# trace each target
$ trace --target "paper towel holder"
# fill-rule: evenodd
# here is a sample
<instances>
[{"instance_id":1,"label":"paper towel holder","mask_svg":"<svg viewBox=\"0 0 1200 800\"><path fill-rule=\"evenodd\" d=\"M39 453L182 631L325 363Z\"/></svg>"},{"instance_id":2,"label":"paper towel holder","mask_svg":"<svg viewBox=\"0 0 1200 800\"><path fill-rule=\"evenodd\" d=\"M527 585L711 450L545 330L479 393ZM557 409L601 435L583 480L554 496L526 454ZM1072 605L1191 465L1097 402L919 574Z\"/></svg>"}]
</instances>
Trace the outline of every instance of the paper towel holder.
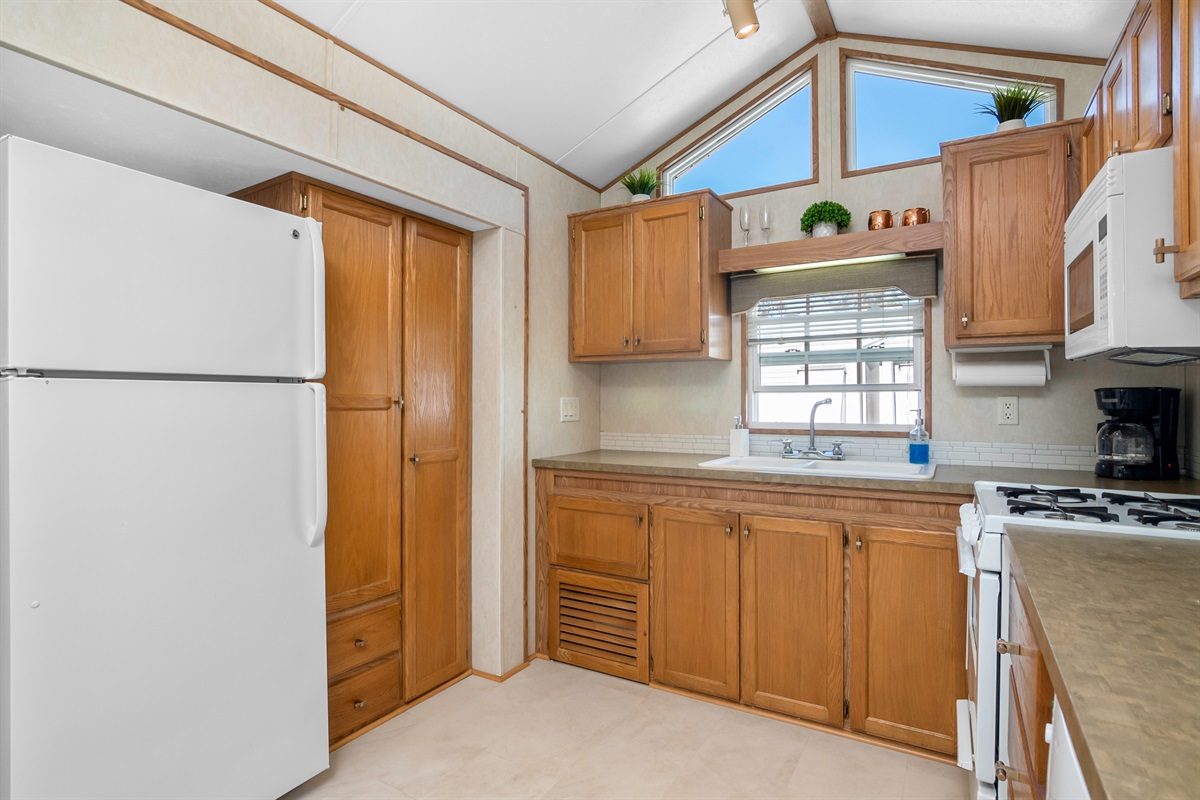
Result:
<instances>
[{"instance_id":1,"label":"paper towel holder","mask_svg":"<svg viewBox=\"0 0 1200 800\"><path fill-rule=\"evenodd\" d=\"M967 356L963 363L969 362L972 356L983 356L1000 353L1014 353L1018 352L1031 353L1039 352L1044 356L1045 380L1049 381L1051 377L1050 352L1052 345L1048 344L1039 344L1035 345L1006 346L998 347L976 347L954 348L950 350L952 369L952 378L957 384L960 363L959 356ZM1009 384L998 383L994 385L1011 385Z\"/></svg>"}]
</instances>

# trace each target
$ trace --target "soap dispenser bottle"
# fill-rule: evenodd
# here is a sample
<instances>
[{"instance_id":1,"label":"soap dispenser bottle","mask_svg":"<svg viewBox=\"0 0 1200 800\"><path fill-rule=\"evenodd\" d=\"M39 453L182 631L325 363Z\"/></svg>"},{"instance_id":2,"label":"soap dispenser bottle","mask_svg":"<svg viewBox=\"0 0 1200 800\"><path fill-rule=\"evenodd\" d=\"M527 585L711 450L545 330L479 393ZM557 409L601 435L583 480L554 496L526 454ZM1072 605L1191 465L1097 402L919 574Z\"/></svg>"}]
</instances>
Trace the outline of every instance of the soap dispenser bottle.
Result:
<instances>
[{"instance_id":1,"label":"soap dispenser bottle","mask_svg":"<svg viewBox=\"0 0 1200 800\"><path fill-rule=\"evenodd\" d=\"M928 464L930 460L930 437L923 424L923 417L917 416L916 424L909 434L908 450L909 462L913 464Z\"/></svg>"},{"instance_id":2,"label":"soap dispenser bottle","mask_svg":"<svg viewBox=\"0 0 1200 800\"><path fill-rule=\"evenodd\" d=\"M742 416L734 416L734 426L730 431L730 438L729 455L732 457L745 457L750 455L749 431L742 425Z\"/></svg>"}]
</instances>

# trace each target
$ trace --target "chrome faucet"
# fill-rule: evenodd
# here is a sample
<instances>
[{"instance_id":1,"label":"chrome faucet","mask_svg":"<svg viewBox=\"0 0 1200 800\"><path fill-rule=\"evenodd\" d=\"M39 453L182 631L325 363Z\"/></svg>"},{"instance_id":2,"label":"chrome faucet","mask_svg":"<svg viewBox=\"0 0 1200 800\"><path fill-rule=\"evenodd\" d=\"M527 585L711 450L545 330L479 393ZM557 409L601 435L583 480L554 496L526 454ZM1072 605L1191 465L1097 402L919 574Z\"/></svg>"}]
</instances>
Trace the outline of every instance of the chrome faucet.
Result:
<instances>
[{"instance_id":1,"label":"chrome faucet","mask_svg":"<svg viewBox=\"0 0 1200 800\"><path fill-rule=\"evenodd\" d=\"M831 460L845 460L845 455L842 449L842 441L834 441L831 451L822 451L817 449L815 439L815 418L817 410L820 406L833 403L832 398L826 398L814 403L810 416L810 431L808 448L795 457L810 457Z\"/></svg>"}]
</instances>

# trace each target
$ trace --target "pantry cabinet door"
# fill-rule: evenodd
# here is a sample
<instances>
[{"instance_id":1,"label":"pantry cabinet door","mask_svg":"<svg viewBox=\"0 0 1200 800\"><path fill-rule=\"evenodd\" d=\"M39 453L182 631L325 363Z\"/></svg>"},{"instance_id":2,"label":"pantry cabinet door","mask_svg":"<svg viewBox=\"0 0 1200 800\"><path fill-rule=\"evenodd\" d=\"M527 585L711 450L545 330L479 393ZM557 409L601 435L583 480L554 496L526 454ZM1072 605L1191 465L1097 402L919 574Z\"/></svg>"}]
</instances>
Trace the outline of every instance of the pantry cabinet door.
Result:
<instances>
[{"instance_id":1,"label":"pantry cabinet door","mask_svg":"<svg viewBox=\"0 0 1200 800\"><path fill-rule=\"evenodd\" d=\"M965 645L966 579L958 570L955 534L854 525L850 530L851 591L850 638L850 722L854 730L948 754L956 753L956 700L966 697L963 658Z\"/></svg>"},{"instance_id":2,"label":"pantry cabinet door","mask_svg":"<svg viewBox=\"0 0 1200 800\"><path fill-rule=\"evenodd\" d=\"M737 514L654 506L651 511L651 674L654 681L735 701L739 694L739 588Z\"/></svg>"},{"instance_id":3,"label":"pantry cabinet door","mask_svg":"<svg viewBox=\"0 0 1200 800\"><path fill-rule=\"evenodd\" d=\"M750 515L741 516L742 703L838 726L843 718L843 532L840 524Z\"/></svg>"}]
</instances>

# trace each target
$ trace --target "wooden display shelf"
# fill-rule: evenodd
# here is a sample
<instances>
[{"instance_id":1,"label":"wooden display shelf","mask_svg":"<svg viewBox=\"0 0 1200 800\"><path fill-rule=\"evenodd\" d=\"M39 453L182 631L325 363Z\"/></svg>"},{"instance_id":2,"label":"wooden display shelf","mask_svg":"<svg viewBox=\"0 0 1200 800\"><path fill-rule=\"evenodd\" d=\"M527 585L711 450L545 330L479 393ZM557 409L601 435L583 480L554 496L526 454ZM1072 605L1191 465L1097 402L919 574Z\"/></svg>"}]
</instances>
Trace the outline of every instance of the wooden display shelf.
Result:
<instances>
[{"instance_id":1,"label":"wooden display shelf","mask_svg":"<svg viewBox=\"0 0 1200 800\"><path fill-rule=\"evenodd\" d=\"M719 252L719 273L738 273L764 268L903 253L907 254L922 253L939 250L943 248L943 225L940 221L919 225L905 226L882 230L857 232L828 237L813 238L723 250Z\"/></svg>"}]
</instances>

